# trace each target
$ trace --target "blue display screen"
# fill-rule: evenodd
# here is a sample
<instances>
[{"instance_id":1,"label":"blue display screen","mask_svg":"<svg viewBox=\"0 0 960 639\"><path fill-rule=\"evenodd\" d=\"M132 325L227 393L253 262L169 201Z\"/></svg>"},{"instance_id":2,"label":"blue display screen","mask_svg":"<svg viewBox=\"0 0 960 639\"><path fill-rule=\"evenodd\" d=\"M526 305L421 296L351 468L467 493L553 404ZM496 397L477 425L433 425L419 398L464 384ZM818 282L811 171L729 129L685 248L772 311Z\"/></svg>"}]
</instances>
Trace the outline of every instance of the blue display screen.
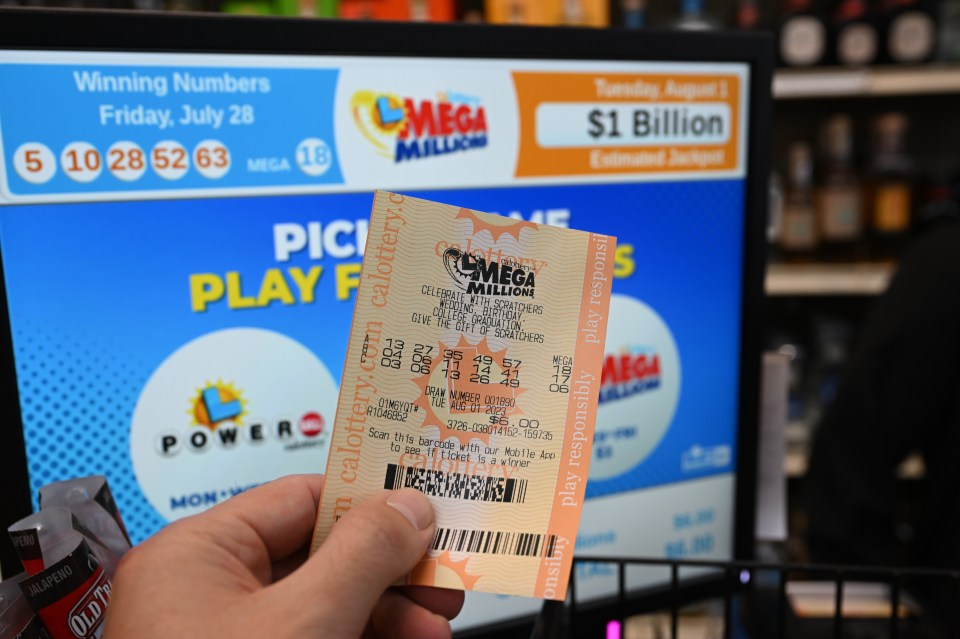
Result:
<instances>
[{"instance_id":1,"label":"blue display screen","mask_svg":"<svg viewBox=\"0 0 960 639\"><path fill-rule=\"evenodd\" d=\"M27 87L23 92L0 91L0 240L30 486L94 473L107 476L134 542L141 541L174 519L204 510L244 490L285 474L324 471L375 187L526 220L618 237L599 409L578 550L611 554L730 557L733 540L746 213L747 64L300 57L4 52L0 54L0 86ZM480 602L464 612L465 625L488 622L490 609ZM504 617L526 612L530 605L498 601ZM610 574L581 574L588 594L592 578L600 589ZM634 536L641 514L646 535Z\"/></svg>"}]
</instances>

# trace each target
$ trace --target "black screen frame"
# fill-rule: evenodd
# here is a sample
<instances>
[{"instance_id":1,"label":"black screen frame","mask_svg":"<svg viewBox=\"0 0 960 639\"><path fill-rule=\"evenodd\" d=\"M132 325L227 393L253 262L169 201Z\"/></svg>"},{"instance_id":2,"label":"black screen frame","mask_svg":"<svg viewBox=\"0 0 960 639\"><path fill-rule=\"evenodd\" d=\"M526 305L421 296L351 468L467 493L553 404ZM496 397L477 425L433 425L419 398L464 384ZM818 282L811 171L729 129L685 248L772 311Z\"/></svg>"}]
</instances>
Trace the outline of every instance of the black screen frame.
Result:
<instances>
[{"instance_id":1,"label":"black screen frame","mask_svg":"<svg viewBox=\"0 0 960 639\"><path fill-rule=\"evenodd\" d=\"M499 59L590 60L674 62L741 62L750 66L749 103L740 348L734 559L750 559L753 552L758 411L763 317L767 178L770 166L773 52L772 39L762 34L708 32L632 31L617 29L366 22L135 12L0 9L0 50L29 50L195 53L441 57ZM0 277L0 456L0 512L3 529L32 510L4 279ZM10 543L0 541L0 566L7 577L19 571L19 562Z\"/></svg>"}]
</instances>

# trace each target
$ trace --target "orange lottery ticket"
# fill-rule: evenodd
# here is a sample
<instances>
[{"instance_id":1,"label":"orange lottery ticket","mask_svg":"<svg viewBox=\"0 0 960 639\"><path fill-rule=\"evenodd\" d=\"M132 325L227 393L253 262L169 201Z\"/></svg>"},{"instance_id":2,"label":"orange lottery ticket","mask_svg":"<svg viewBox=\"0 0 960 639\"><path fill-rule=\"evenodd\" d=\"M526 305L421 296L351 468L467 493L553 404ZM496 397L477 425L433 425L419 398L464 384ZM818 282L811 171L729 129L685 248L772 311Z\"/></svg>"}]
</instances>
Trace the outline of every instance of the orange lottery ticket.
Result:
<instances>
[{"instance_id":1,"label":"orange lottery ticket","mask_svg":"<svg viewBox=\"0 0 960 639\"><path fill-rule=\"evenodd\" d=\"M380 191L375 195L313 547L318 547L341 516L379 490L413 487L429 497L436 511L437 528L429 552L406 580L413 584L557 599L565 598L589 465L598 398L616 240L610 236L552 227Z\"/></svg>"}]
</instances>

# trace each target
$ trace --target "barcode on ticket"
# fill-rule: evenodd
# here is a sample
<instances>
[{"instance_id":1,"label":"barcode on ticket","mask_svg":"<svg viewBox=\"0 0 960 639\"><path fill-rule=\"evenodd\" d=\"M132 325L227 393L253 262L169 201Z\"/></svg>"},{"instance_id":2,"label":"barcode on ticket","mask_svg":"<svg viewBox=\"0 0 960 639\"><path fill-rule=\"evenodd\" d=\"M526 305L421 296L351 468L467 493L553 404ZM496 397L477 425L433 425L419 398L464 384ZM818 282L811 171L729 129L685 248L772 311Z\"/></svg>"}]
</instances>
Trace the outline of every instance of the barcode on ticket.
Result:
<instances>
[{"instance_id":1,"label":"barcode on ticket","mask_svg":"<svg viewBox=\"0 0 960 639\"><path fill-rule=\"evenodd\" d=\"M553 557L556 547L557 535L480 530L438 528L429 550L462 552L530 557Z\"/></svg>"},{"instance_id":2,"label":"barcode on ticket","mask_svg":"<svg viewBox=\"0 0 960 639\"><path fill-rule=\"evenodd\" d=\"M384 482L384 488L394 490L406 487L411 487L429 496L487 502L524 503L527 491L527 479L507 479L503 477L481 476L458 473L446 473L439 471L393 464L388 464Z\"/></svg>"}]
</instances>

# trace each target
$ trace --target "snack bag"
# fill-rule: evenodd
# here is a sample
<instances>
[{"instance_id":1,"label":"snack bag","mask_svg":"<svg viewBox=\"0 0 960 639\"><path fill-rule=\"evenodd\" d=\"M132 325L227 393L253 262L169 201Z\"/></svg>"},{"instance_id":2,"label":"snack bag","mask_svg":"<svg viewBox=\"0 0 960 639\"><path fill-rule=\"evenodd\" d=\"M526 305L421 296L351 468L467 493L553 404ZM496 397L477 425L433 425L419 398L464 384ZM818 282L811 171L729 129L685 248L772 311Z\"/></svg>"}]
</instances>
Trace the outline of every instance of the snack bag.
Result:
<instances>
[{"instance_id":1,"label":"snack bag","mask_svg":"<svg viewBox=\"0 0 960 639\"><path fill-rule=\"evenodd\" d=\"M99 560L80 533L72 531L65 535L49 550L50 564L42 571L21 581L19 585L29 604L42 621L52 639L88 639L100 636L110 598L112 585Z\"/></svg>"},{"instance_id":2,"label":"snack bag","mask_svg":"<svg viewBox=\"0 0 960 639\"><path fill-rule=\"evenodd\" d=\"M52 506L62 506L71 510L85 528L94 534L99 541L120 557L131 547L131 541L105 477L95 475L51 483L41 488L39 492L40 509Z\"/></svg>"},{"instance_id":3,"label":"snack bag","mask_svg":"<svg viewBox=\"0 0 960 639\"><path fill-rule=\"evenodd\" d=\"M100 543L99 537L86 528L72 512L66 508L53 506L41 510L20 520L7 529L18 553L27 575L35 575L61 557L57 556L60 541L73 532L80 533L87 541L89 546L96 555L110 576L115 574L120 556Z\"/></svg>"}]
</instances>

